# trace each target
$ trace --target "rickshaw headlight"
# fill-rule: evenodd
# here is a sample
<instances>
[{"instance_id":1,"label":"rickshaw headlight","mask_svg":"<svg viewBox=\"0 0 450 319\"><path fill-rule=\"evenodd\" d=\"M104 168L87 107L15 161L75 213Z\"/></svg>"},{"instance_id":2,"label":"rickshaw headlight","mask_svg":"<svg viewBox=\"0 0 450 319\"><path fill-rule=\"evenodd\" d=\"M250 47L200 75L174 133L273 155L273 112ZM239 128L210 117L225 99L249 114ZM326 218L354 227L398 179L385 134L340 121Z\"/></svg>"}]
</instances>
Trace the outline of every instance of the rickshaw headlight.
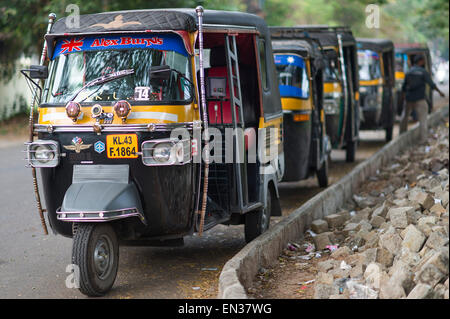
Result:
<instances>
[{"instance_id":1,"label":"rickshaw headlight","mask_svg":"<svg viewBox=\"0 0 450 319\"><path fill-rule=\"evenodd\" d=\"M174 155L173 144L169 143L160 143L155 146L153 153L153 158L158 162L162 163L166 163L170 161L172 156L172 161L174 160L173 155Z\"/></svg>"},{"instance_id":2,"label":"rickshaw headlight","mask_svg":"<svg viewBox=\"0 0 450 319\"><path fill-rule=\"evenodd\" d=\"M56 167L59 163L59 150L58 143L53 141L38 141L28 144L28 150L27 148L28 158L29 164L33 167Z\"/></svg>"},{"instance_id":3,"label":"rickshaw headlight","mask_svg":"<svg viewBox=\"0 0 450 319\"><path fill-rule=\"evenodd\" d=\"M141 146L142 152L142 160L144 165L149 166L172 165L182 165L188 163L191 159L191 141L188 139L184 140L172 139L166 139L162 140L148 140L143 142Z\"/></svg>"}]
</instances>

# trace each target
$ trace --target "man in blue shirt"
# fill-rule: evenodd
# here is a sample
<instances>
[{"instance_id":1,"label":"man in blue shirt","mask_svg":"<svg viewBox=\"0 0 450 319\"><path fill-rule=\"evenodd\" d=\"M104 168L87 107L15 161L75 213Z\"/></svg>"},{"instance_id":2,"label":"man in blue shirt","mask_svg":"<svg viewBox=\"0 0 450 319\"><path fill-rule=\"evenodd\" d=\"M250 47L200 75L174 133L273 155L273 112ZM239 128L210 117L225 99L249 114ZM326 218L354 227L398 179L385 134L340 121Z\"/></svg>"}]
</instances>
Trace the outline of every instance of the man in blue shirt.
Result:
<instances>
[{"instance_id":1,"label":"man in blue shirt","mask_svg":"<svg viewBox=\"0 0 450 319\"><path fill-rule=\"evenodd\" d=\"M434 90L438 91L441 96L445 97L444 93L438 88L431 78L430 74L424 69L425 60L423 56L417 55L414 59L412 68L406 73L404 82L402 88L402 101L406 101L406 106L400 126L400 133L406 132L409 116L413 110L416 112L418 118L420 129L420 139L419 143L423 143L426 141L428 129L427 123L428 105L425 98L425 89L427 83Z\"/></svg>"}]
</instances>

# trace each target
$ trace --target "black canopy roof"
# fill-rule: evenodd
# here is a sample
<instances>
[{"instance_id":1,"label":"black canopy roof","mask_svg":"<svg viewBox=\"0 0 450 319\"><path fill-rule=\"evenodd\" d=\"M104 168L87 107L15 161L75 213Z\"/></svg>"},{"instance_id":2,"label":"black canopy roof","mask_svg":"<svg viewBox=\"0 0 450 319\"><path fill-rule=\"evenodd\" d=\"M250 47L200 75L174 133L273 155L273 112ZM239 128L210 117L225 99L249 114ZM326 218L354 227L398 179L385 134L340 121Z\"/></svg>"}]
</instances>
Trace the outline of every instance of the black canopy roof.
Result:
<instances>
[{"instance_id":1,"label":"black canopy roof","mask_svg":"<svg viewBox=\"0 0 450 319\"><path fill-rule=\"evenodd\" d=\"M390 40L386 39L370 38L357 38L357 45L358 49L369 50L375 51L378 52L382 52L393 51L394 49L394 43Z\"/></svg>"},{"instance_id":2,"label":"black canopy roof","mask_svg":"<svg viewBox=\"0 0 450 319\"><path fill-rule=\"evenodd\" d=\"M67 19L66 17L60 19L55 22L50 34L60 34L99 33L139 31L153 30L154 31L187 31L191 32L197 30L197 14L195 9L147 9L143 10L136 10L107 12L92 14L80 15L80 23L79 28L75 28L66 23ZM267 26L263 19L255 15L247 13L228 11L208 10L204 10L203 19L203 24L220 25L247 26L257 28L259 32L266 33Z\"/></svg>"},{"instance_id":3,"label":"black canopy roof","mask_svg":"<svg viewBox=\"0 0 450 319\"><path fill-rule=\"evenodd\" d=\"M310 25L301 25L291 28L278 28L278 31L285 33L292 33L303 34L303 36L310 37L319 41L322 47L333 46L338 46L338 40L337 35L341 33L343 44L344 46L352 45L356 45L356 41L354 37L350 28L344 26L334 27L323 25L318 26Z\"/></svg>"}]
</instances>

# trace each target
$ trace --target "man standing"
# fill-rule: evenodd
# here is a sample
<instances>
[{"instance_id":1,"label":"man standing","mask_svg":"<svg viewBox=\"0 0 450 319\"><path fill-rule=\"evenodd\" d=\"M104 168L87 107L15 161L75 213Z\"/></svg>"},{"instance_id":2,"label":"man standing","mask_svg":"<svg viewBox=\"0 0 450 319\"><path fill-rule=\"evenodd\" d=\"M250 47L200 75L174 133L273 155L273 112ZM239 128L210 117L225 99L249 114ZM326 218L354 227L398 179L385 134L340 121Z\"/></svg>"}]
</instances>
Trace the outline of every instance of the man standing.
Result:
<instances>
[{"instance_id":1,"label":"man standing","mask_svg":"<svg viewBox=\"0 0 450 319\"><path fill-rule=\"evenodd\" d=\"M430 74L424 69L425 59L423 55L417 55L414 59L412 68L406 73L404 82L402 88L402 102L406 100L406 105L404 114L400 126L400 133L407 131L408 117L414 109L418 118L420 129L420 139L419 143L424 143L427 138L428 128L427 123L428 105L425 99L425 87L427 83L432 89L438 91L441 96L445 97L444 93L438 88L431 78Z\"/></svg>"}]
</instances>

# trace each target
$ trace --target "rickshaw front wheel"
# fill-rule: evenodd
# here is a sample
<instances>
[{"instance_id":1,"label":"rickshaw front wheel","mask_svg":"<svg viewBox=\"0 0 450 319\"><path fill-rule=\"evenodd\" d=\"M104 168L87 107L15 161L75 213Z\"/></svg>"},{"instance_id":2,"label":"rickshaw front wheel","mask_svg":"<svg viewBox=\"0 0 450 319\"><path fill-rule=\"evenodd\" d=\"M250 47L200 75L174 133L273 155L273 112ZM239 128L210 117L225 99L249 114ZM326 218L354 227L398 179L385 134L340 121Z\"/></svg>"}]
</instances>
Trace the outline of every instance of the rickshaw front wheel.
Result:
<instances>
[{"instance_id":1,"label":"rickshaw front wheel","mask_svg":"<svg viewBox=\"0 0 450 319\"><path fill-rule=\"evenodd\" d=\"M118 271L119 249L118 239L114 228L108 223L103 224L91 223L79 223L76 228L76 231L73 238L72 263L79 266L79 288L82 293L88 296L97 297L105 295L110 290L114 283Z\"/></svg>"},{"instance_id":2,"label":"rickshaw front wheel","mask_svg":"<svg viewBox=\"0 0 450 319\"><path fill-rule=\"evenodd\" d=\"M272 197L271 192L269 187L267 190L266 204L263 208L250 212L245 215L245 239L247 243L251 241L266 231L269 227L270 223L271 211Z\"/></svg>"}]
</instances>

